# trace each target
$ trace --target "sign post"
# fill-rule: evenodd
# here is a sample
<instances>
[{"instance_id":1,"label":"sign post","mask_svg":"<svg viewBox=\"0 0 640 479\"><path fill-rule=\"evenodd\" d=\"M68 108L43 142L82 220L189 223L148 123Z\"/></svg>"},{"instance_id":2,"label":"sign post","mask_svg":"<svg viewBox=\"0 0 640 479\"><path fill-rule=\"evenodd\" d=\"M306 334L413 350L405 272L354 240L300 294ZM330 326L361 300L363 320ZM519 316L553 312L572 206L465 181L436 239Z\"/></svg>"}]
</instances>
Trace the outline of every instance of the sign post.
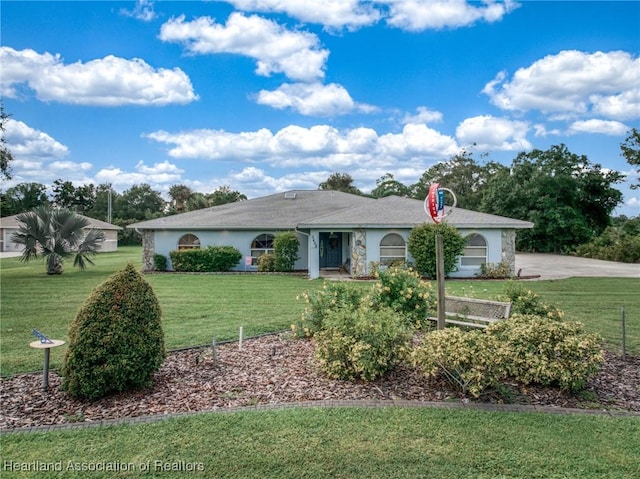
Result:
<instances>
[{"instance_id":1,"label":"sign post","mask_svg":"<svg viewBox=\"0 0 640 479\"><path fill-rule=\"evenodd\" d=\"M446 217L450 215L457 203L457 199L454 193L449 189L441 187L438 183L434 183L430 187L424 202L424 210L434 223L439 224L444 221ZM444 253L443 238L441 234L437 234L435 239L436 243L436 276L438 293L437 300L437 329L441 330L445 328L445 284L444 261ZM453 198L453 204L447 213L445 210L445 192L448 192Z\"/></svg>"},{"instance_id":2,"label":"sign post","mask_svg":"<svg viewBox=\"0 0 640 479\"><path fill-rule=\"evenodd\" d=\"M445 297L444 264L443 239L442 234L436 234L436 272L438 296L437 299L437 329L440 330L445 329Z\"/></svg>"}]
</instances>

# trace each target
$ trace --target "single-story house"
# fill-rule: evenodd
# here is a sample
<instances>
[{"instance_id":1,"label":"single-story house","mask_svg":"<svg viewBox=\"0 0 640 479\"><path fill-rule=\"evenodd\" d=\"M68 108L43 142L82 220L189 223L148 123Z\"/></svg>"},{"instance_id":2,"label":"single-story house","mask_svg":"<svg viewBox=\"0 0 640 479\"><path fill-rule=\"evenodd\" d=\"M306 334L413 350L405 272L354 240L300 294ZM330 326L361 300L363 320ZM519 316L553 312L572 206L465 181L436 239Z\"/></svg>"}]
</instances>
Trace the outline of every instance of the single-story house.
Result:
<instances>
[{"instance_id":1,"label":"single-story house","mask_svg":"<svg viewBox=\"0 0 640 479\"><path fill-rule=\"evenodd\" d=\"M331 190L295 190L239 202L232 203L136 223L127 227L137 229L143 239L143 269L148 272L154 269L153 255L157 253L167 257L171 268L169 253L173 250L204 247L212 245L229 245L238 249L245 258L235 267L236 271L257 271L257 257L273 250L274 235L280 231L295 231L300 242L299 259L295 265L295 270L307 270L310 278L318 278L323 270L346 268L353 277L369 275L372 262L383 265L400 260L413 261L407 249L407 241L412 228L431 220L425 212L422 201L396 196L374 199ZM467 246L459 260L458 270L451 277L468 277L479 273L481 264L507 262L513 271L515 267L515 233L517 229L533 228L533 223L457 208L446 218L447 222L455 227L467 240Z\"/></svg>"},{"instance_id":2,"label":"single-story house","mask_svg":"<svg viewBox=\"0 0 640 479\"><path fill-rule=\"evenodd\" d=\"M17 232L20 226L20 222L16 219L18 215L14 215L0 218L0 252L21 252L23 249L23 245L17 244L11 241L12 234ZM102 230L105 236L104 240L98 248L98 252L112 252L117 250L118 244L118 231L122 229L121 227L99 220L81 215L78 215L89 221L88 228Z\"/></svg>"}]
</instances>

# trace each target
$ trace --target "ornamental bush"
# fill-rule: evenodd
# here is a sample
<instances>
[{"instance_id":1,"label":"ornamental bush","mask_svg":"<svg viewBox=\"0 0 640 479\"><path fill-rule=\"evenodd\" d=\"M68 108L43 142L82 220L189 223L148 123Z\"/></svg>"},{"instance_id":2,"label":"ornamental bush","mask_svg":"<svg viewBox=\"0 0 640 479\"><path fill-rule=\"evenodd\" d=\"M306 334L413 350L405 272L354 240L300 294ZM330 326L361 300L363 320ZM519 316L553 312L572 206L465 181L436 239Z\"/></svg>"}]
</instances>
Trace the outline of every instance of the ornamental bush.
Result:
<instances>
[{"instance_id":1,"label":"ornamental bush","mask_svg":"<svg viewBox=\"0 0 640 479\"><path fill-rule=\"evenodd\" d=\"M166 271L167 267L167 257L163 255L156 253L153 255L154 269L156 271Z\"/></svg>"},{"instance_id":2,"label":"ornamental bush","mask_svg":"<svg viewBox=\"0 0 640 479\"><path fill-rule=\"evenodd\" d=\"M422 328L430 322L426 319L436 310L437 295L433 291L430 283L423 281L419 274L411 268L402 265L387 268L383 270L378 270L377 275L378 279L369 296L369 305L374 308L381 306L387 306L402 316L406 324L416 329Z\"/></svg>"},{"instance_id":3,"label":"ornamental bush","mask_svg":"<svg viewBox=\"0 0 640 479\"><path fill-rule=\"evenodd\" d=\"M436 255L436 235L440 233L443 237L444 270L446 275L456 270L457 260L462 253L466 244L466 240L462 236L454 227L445 223L435 224L430 224L427 223L413 228L408 239L408 250L414 259L416 269L420 273L435 279L437 270Z\"/></svg>"},{"instance_id":4,"label":"ornamental bush","mask_svg":"<svg viewBox=\"0 0 640 479\"><path fill-rule=\"evenodd\" d=\"M274 238L275 270L285 272L292 271L296 262L299 258L298 254L299 246L299 241L297 235L292 231L277 232Z\"/></svg>"},{"instance_id":5,"label":"ornamental bush","mask_svg":"<svg viewBox=\"0 0 640 479\"><path fill-rule=\"evenodd\" d=\"M151 287L130 263L126 268L114 274L105 282L97 287L78 312L69 329L69 346L66 352L62 369L63 382L61 387L75 398L97 399L112 393L151 386L153 374L160 369L165 356L164 336L161 321L161 312L159 303Z\"/></svg>"},{"instance_id":6,"label":"ornamental bush","mask_svg":"<svg viewBox=\"0 0 640 479\"><path fill-rule=\"evenodd\" d=\"M306 291L296 299L305 301L305 308L302 314L301 319L297 324L292 325L293 331L299 336L310 337L323 329L324 323L327 316L333 312L340 310L352 311L358 308L364 293L361 289L356 288L352 284L344 282L325 282L320 290Z\"/></svg>"},{"instance_id":7,"label":"ornamental bush","mask_svg":"<svg viewBox=\"0 0 640 479\"><path fill-rule=\"evenodd\" d=\"M257 261L258 265L258 272L276 272L276 258L275 254L271 253L264 253L258 257Z\"/></svg>"},{"instance_id":8,"label":"ornamental bush","mask_svg":"<svg viewBox=\"0 0 640 479\"><path fill-rule=\"evenodd\" d=\"M486 388L497 385L505 374L505 352L499 345L496 337L477 330L465 331L457 327L453 327L427 333L424 337L422 343L411 351L411 358L412 364L420 369L426 377L442 377L463 393L478 397Z\"/></svg>"},{"instance_id":9,"label":"ornamental bush","mask_svg":"<svg viewBox=\"0 0 640 479\"><path fill-rule=\"evenodd\" d=\"M202 249L188 249L171 251L170 254L173 270L179 272L227 272L237 265L242 258L241 252L232 246L210 246Z\"/></svg>"},{"instance_id":10,"label":"ornamental bush","mask_svg":"<svg viewBox=\"0 0 640 479\"><path fill-rule=\"evenodd\" d=\"M507 320L494 323L486 331L488 336L495 337L509 359L505 365L508 374L523 384L535 383L545 385L556 385L565 390L576 391L584 388L589 378L599 370L603 362L603 353L600 347L601 338L594 334L586 334L581 323L553 321L534 315L516 315Z\"/></svg>"},{"instance_id":11,"label":"ornamental bush","mask_svg":"<svg viewBox=\"0 0 640 479\"><path fill-rule=\"evenodd\" d=\"M511 310L511 315L532 315L554 320L561 320L564 316L564 312L556 306L545 303L542 299L540 295L527 288L522 284L514 281L510 281L505 284L504 291L504 300L512 303Z\"/></svg>"},{"instance_id":12,"label":"ornamental bush","mask_svg":"<svg viewBox=\"0 0 640 479\"><path fill-rule=\"evenodd\" d=\"M331 311L324 319L324 328L314 335L317 345L315 354L323 371L331 378L350 380L359 380L372 381L382 376L396 365L406 354L411 336L402 319L391 308L383 307L375 311L365 307L360 307L354 310L340 309Z\"/></svg>"}]
</instances>

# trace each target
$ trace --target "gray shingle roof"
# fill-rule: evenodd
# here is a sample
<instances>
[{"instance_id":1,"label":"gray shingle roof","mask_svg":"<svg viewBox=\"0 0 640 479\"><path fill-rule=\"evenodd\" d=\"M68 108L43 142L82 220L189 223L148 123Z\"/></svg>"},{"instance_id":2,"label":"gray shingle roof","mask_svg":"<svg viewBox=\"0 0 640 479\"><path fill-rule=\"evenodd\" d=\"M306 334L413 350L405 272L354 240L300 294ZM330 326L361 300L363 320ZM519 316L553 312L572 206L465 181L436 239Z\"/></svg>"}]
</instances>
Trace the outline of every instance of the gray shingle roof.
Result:
<instances>
[{"instance_id":1,"label":"gray shingle roof","mask_svg":"<svg viewBox=\"0 0 640 479\"><path fill-rule=\"evenodd\" d=\"M89 227L92 228L104 230L118 230L122 229L122 228L113 224L89 217L82 215L77 215L89 220ZM17 217L19 215L9 216L0 218L0 228L16 229L20 227L20 222L18 222Z\"/></svg>"},{"instance_id":2,"label":"gray shingle roof","mask_svg":"<svg viewBox=\"0 0 640 479\"><path fill-rule=\"evenodd\" d=\"M189 229L194 230L227 229L292 229L302 222L313 217L355 207L368 202L376 202L373 199L330 190L295 190L284 193L279 193L263 197L203 209L133 224L128 228L145 229Z\"/></svg>"},{"instance_id":3,"label":"gray shingle roof","mask_svg":"<svg viewBox=\"0 0 640 479\"><path fill-rule=\"evenodd\" d=\"M378 228L409 228L430 220L424 210L422 201L394 196L377 199L368 198L330 190L295 190L249 200L223 205L133 224L128 227L143 230L179 229L199 230L222 229L272 229L270 230L301 228L353 228L357 227ZM447 219L448 223L459 228L530 228L534 225L529 222L457 208Z\"/></svg>"},{"instance_id":4,"label":"gray shingle roof","mask_svg":"<svg viewBox=\"0 0 640 479\"><path fill-rule=\"evenodd\" d=\"M411 228L426 221L431 222L424 209L423 201L395 196L389 196L349 209L313 218L300 224L299 227L357 227L380 228ZM533 228L533 223L464 209L456 208L446 220L450 224L458 228Z\"/></svg>"}]
</instances>

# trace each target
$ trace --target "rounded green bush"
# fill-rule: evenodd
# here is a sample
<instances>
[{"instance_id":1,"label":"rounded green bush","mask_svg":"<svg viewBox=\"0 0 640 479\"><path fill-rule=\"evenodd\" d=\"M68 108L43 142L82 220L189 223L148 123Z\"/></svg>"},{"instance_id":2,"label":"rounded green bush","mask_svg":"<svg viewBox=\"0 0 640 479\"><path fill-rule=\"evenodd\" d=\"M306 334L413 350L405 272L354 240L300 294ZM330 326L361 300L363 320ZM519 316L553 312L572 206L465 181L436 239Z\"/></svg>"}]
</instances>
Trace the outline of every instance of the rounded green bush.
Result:
<instances>
[{"instance_id":1,"label":"rounded green bush","mask_svg":"<svg viewBox=\"0 0 640 479\"><path fill-rule=\"evenodd\" d=\"M355 310L339 309L331 311L325 319L323 329L315 334L317 346L316 355L322 369L330 378L351 380L356 379L370 381L377 379L393 368L405 355L409 345L410 335L401 316L386 306L375 310L363 306Z\"/></svg>"},{"instance_id":2,"label":"rounded green bush","mask_svg":"<svg viewBox=\"0 0 640 479\"><path fill-rule=\"evenodd\" d=\"M529 315L516 315L507 320L494 323L486 330L487 334L496 338L499 344L506 349L508 358L507 370L510 375L523 384L537 383L544 385L558 385L561 389L575 391L583 389L590 377L599 371L604 359L601 347L601 339L598 335L586 333L581 323L573 322L550 321L542 317Z\"/></svg>"},{"instance_id":3,"label":"rounded green bush","mask_svg":"<svg viewBox=\"0 0 640 479\"><path fill-rule=\"evenodd\" d=\"M466 240L462 236L455 227L446 223L434 224L424 223L425 224L413 228L408 239L408 250L414 259L416 269L422 274L427 275L432 278L436 277L437 270L436 253L436 237L439 233L443 238L443 256L444 270L445 276L457 269L458 257L462 254L466 244Z\"/></svg>"},{"instance_id":4,"label":"rounded green bush","mask_svg":"<svg viewBox=\"0 0 640 479\"><path fill-rule=\"evenodd\" d=\"M161 366L165 356L164 335L161 322L161 312L159 303L151 287L130 263L126 268L114 274L104 283L97 287L78 312L69 330L70 341L64 360L62 371L63 381L62 388L75 398L96 399L112 393L151 386L153 375Z\"/></svg>"}]
</instances>

